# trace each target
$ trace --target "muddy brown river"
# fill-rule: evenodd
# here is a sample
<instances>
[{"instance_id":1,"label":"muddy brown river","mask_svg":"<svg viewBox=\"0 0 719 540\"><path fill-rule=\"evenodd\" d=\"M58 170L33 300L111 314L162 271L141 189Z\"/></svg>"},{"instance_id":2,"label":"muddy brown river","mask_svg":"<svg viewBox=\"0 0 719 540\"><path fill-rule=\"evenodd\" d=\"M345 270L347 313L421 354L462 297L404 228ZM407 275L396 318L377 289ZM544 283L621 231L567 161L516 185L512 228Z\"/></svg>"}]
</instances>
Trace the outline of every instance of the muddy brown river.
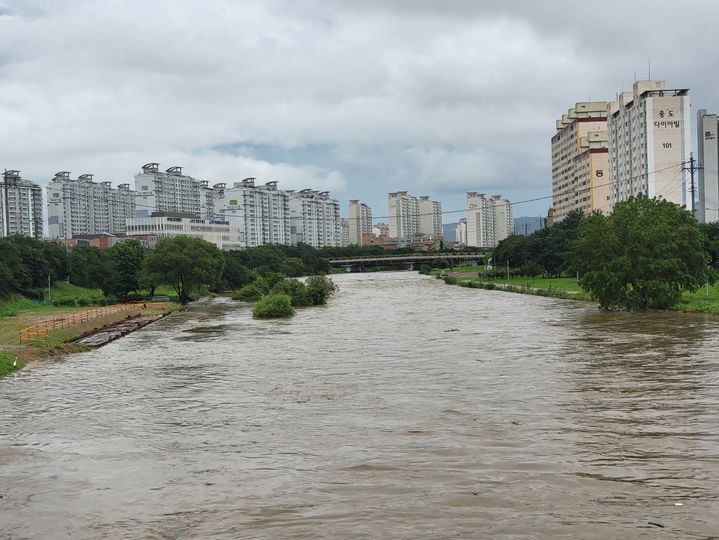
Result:
<instances>
[{"instance_id":1,"label":"muddy brown river","mask_svg":"<svg viewBox=\"0 0 719 540\"><path fill-rule=\"evenodd\" d=\"M300 310L293 319L279 322L253 321L248 305L220 299L194 304L189 313L171 316L98 350L32 366L0 381L0 539L249 538L270 539L349 538L719 538L719 319L700 315L604 313L585 303L455 287L412 273L337 275L340 292L326 307Z\"/></svg>"}]
</instances>

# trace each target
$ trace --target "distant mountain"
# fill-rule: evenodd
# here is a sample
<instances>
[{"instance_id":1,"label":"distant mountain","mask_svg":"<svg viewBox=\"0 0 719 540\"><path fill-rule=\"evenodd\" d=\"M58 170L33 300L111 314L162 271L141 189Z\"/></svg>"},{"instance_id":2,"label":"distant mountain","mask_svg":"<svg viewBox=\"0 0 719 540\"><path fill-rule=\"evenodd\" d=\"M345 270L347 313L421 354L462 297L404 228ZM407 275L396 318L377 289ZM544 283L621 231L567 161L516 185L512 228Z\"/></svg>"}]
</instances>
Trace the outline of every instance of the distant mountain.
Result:
<instances>
[{"instance_id":1,"label":"distant mountain","mask_svg":"<svg viewBox=\"0 0 719 540\"><path fill-rule=\"evenodd\" d=\"M522 217L514 218L514 234L523 235L530 235L543 227L543 219L536 216L526 216Z\"/></svg>"}]
</instances>

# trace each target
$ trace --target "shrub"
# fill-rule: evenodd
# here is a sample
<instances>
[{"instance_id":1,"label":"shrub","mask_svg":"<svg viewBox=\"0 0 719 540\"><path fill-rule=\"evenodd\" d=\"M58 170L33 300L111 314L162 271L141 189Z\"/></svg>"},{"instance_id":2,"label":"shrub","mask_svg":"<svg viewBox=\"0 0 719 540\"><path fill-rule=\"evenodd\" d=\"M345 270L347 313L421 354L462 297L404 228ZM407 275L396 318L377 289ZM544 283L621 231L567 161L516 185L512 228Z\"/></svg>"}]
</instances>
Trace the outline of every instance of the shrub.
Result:
<instances>
[{"instance_id":1,"label":"shrub","mask_svg":"<svg viewBox=\"0 0 719 540\"><path fill-rule=\"evenodd\" d=\"M332 280L322 275L318 275L308 278L305 283L312 306L313 305L322 305L326 303L327 299L335 293L338 289Z\"/></svg>"},{"instance_id":2,"label":"shrub","mask_svg":"<svg viewBox=\"0 0 719 540\"><path fill-rule=\"evenodd\" d=\"M308 306L312 304L309 292L307 286L303 283L295 279L286 279L274 285L271 292L279 294L286 294L290 296L294 307L299 307Z\"/></svg>"},{"instance_id":3,"label":"shrub","mask_svg":"<svg viewBox=\"0 0 719 540\"><path fill-rule=\"evenodd\" d=\"M242 288L236 291L232 296L232 300L246 301L250 302L259 300L262 295L262 290L253 283L252 283L242 287Z\"/></svg>"},{"instance_id":4,"label":"shrub","mask_svg":"<svg viewBox=\"0 0 719 540\"><path fill-rule=\"evenodd\" d=\"M290 296L286 294L269 294L260 298L253 306L253 317L258 318L285 318L293 316L295 311L292 305L292 301Z\"/></svg>"},{"instance_id":5,"label":"shrub","mask_svg":"<svg viewBox=\"0 0 719 540\"><path fill-rule=\"evenodd\" d=\"M432 266L429 264L422 264L420 267L419 273L422 274L426 275L430 275L432 270Z\"/></svg>"},{"instance_id":6,"label":"shrub","mask_svg":"<svg viewBox=\"0 0 719 540\"><path fill-rule=\"evenodd\" d=\"M544 268L540 264L533 260L529 260L524 263L520 268L520 275L528 277L533 277L544 274Z\"/></svg>"},{"instance_id":7,"label":"shrub","mask_svg":"<svg viewBox=\"0 0 719 540\"><path fill-rule=\"evenodd\" d=\"M75 306L75 299L73 298L61 298L56 300L55 299L52 303L56 306Z\"/></svg>"},{"instance_id":8,"label":"shrub","mask_svg":"<svg viewBox=\"0 0 719 540\"><path fill-rule=\"evenodd\" d=\"M89 299L85 297L81 297L77 299L76 304L79 306L87 306L91 304L90 299Z\"/></svg>"}]
</instances>

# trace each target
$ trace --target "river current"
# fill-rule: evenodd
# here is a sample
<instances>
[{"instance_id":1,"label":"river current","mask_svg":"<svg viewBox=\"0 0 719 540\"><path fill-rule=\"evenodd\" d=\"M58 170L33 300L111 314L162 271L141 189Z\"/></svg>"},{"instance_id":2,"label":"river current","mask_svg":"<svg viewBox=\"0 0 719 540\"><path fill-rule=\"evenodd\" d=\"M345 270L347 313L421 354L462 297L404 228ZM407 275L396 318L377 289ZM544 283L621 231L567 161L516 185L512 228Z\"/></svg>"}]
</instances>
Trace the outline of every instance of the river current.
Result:
<instances>
[{"instance_id":1,"label":"river current","mask_svg":"<svg viewBox=\"0 0 719 540\"><path fill-rule=\"evenodd\" d=\"M719 537L719 318L673 313L607 313L585 303L449 286L433 278L400 272L333 276L341 291L324 307L302 309L289 321L253 321L248 305L221 298L192 305L189 312L175 314L100 349L53 362L35 364L0 381L0 538L176 538L696 538Z\"/></svg>"}]
</instances>

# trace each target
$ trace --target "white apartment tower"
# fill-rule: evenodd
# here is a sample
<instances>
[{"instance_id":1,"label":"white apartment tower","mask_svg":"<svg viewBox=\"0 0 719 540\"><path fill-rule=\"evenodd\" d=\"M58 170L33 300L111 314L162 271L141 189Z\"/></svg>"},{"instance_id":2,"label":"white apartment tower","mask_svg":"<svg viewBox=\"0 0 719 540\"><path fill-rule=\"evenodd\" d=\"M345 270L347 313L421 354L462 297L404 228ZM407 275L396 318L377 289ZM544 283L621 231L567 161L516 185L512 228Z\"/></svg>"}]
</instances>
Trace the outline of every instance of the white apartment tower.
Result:
<instances>
[{"instance_id":1,"label":"white apartment tower","mask_svg":"<svg viewBox=\"0 0 719 540\"><path fill-rule=\"evenodd\" d=\"M688 89L667 90L665 81L653 80L635 81L632 91L621 92L617 101L608 104L608 116L609 180L612 186L612 205L638 194L657 197L685 206L691 210L691 198L688 192L687 172L682 171L683 163L689 160L691 148L691 124Z\"/></svg>"},{"instance_id":2,"label":"white apartment tower","mask_svg":"<svg viewBox=\"0 0 719 540\"><path fill-rule=\"evenodd\" d=\"M510 201L498 195L487 198L483 193L473 192L467 192L467 214L465 226L466 232L466 245L485 248L494 247L502 240L511 235L513 231L513 220L512 209Z\"/></svg>"},{"instance_id":3,"label":"white apartment tower","mask_svg":"<svg viewBox=\"0 0 719 540\"><path fill-rule=\"evenodd\" d=\"M420 222L419 231L420 234L432 236L439 239L443 236L442 223L442 205L440 202L431 200L430 196L420 196L419 203Z\"/></svg>"},{"instance_id":4,"label":"white apartment tower","mask_svg":"<svg viewBox=\"0 0 719 540\"><path fill-rule=\"evenodd\" d=\"M466 218L467 240L466 245L476 247L492 247L494 244L495 232L494 205L483 193L473 192L467 192L467 214Z\"/></svg>"},{"instance_id":5,"label":"white apartment tower","mask_svg":"<svg viewBox=\"0 0 719 540\"><path fill-rule=\"evenodd\" d=\"M278 189L276 180L262 185L255 185L255 178L246 178L228 188L225 183L219 183L214 185L216 214L223 219L237 223L242 247L254 247L266 244L289 245L291 240L289 198L287 193Z\"/></svg>"},{"instance_id":6,"label":"white apartment tower","mask_svg":"<svg viewBox=\"0 0 719 540\"><path fill-rule=\"evenodd\" d=\"M494 247L501 241L513 234L513 220L512 207L510 201L498 195L494 195L491 199L494 209L494 217L495 223L494 227L495 231L495 237L493 243Z\"/></svg>"},{"instance_id":7,"label":"white apartment tower","mask_svg":"<svg viewBox=\"0 0 719 540\"><path fill-rule=\"evenodd\" d=\"M417 234L420 228L420 221L419 200L415 197L410 195L405 191L388 193L389 219L389 235L391 239L407 238Z\"/></svg>"},{"instance_id":8,"label":"white apartment tower","mask_svg":"<svg viewBox=\"0 0 719 540\"><path fill-rule=\"evenodd\" d=\"M316 248L327 247L339 247L342 243L342 236L340 214L340 205L338 201L329 197L329 192L321 192L308 189L304 189L298 192L288 191L289 200L291 241L293 245L303 243Z\"/></svg>"},{"instance_id":9,"label":"white apartment tower","mask_svg":"<svg viewBox=\"0 0 719 540\"><path fill-rule=\"evenodd\" d=\"M43 234L42 199L42 188L37 185L22 178L19 170L5 170L0 181L0 237L19 235L42 238Z\"/></svg>"},{"instance_id":10,"label":"white apartment tower","mask_svg":"<svg viewBox=\"0 0 719 540\"><path fill-rule=\"evenodd\" d=\"M456 243L463 246L467 246L467 218L460 218L457 224L456 228L455 239Z\"/></svg>"},{"instance_id":11,"label":"white apartment tower","mask_svg":"<svg viewBox=\"0 0 719 540\"><path fill-rule=\"evenodd\" d=\"M129 188L129 184L120 184L116 190L109 181L97 183L93 181L93 174L82 174L76 179L71 179L69 171L57 172L47 186L47 198L49 238L71 239L74 235L99 234L103 233L113 235L126 234L126 220L133 217L135 212L135 194Z\"/></svg>"},{"instance_id":12,"label":"white apartment tower","mask_svg":"<svg viewBox=\"0 0 719 540\"><path fill-rule=\"evenodd\" d=\"M710 223L719 221L719 140L718 136L719 130L717 114L707 114L706 109L700 109L697 114L697 129L698 165L702 167L698 172L698 202L696 210L696 218L703 223Z\"/></svg>"},{"instance_id":13,"label":"white apartment tower","mask_svg":"<svg viewBox=\"0 0 719 540\"><path fill-rule=\"evenodd\" d=\"M607 214L611 209L611 195L608 166L607 101L579 102L556 122L556 134L551 138L552 158L552 186L555 221L563 220L572 210L580 210L587 214L597 210Z\"/></svg>"},{"instance_id":14,"label":"white apartment tower","mask_svg":"<svg viewBox=\"0 0 719 540\"><path fill-rule=\"evenodd\" d=\"M160 171L158 163L148 163L142 166L142 171L135 176L136 200L136 217L149 217L153 212L176 213L187 214L199 219L214 219L214 190L209 187L207 182L197 180L189 176L182 174L182 167L172 166L164 172Z\"/></svg>"},{"instance_id":15,"label":"white apartment tower","mask_svg":"<svg viewBox=\"0 0 719 540\"><path fill-rule=\"evenodd\" d=\"M357 200L349 200L349 206L348 229L349 236L347 245L363 245L363 234L372 234L372 210L368 205Z\"/></svg>"}]
</instances>

